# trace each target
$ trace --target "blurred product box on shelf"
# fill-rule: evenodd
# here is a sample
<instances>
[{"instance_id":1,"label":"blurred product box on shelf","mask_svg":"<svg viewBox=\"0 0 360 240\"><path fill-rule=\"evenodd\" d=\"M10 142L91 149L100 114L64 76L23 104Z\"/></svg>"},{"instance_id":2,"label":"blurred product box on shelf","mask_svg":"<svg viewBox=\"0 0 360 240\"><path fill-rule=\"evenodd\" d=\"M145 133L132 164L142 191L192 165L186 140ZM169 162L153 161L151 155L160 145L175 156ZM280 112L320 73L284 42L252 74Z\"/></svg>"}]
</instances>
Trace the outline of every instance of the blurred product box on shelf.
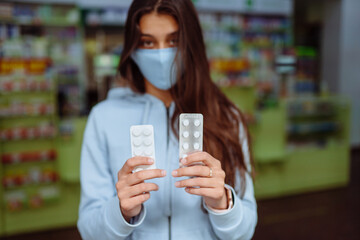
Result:
<instances>
[{"instance_id":1,"label":"blurred product box on shelf","mask_svg":"<svg viewBox=\"0 0 360 240\"><path fill-rule=\"evenodd\" d=\"M210 60L210 66L212 70L212 78L218 85L223 86L251 86L252 82L249 75L250 67L249 61L246 59L219 59L215 58Z\"/></svg>"},{"instance_id":2,"label":"blurred product box on shelf","mask_svg":"<svg viewBox=\"0 0 360 240\"><path fill-rule=\"evenodd\" d=\"M45 115L54 114L54 106L51 104L47 104L44 102L39 102L36 100L32 100L37 103L30 103L22 102L17 100L13 100L8 106L1 106L0 104L0 116L12 117L21 116L34 116Z\"/></svg>"},{"instance_id":3,"label":"blurred product box on shelf","mask_svg":"<svg viewBox=\"0 0 360 240\"><path fill-rule=\"evenodd\" d=\"M37 208L42 207L46 204L49 204L58 200L60 196L59 188L52 186L45 186L36 190L30 189L32 190L13 190L6 193L4 197L5 201L5 208L11 212L15 212L23 210L29 208Z\"/></svg>"},{"instance_id":4,"label":"blurred product box on shelf","mask_svg":"<svg viewBox=\"0 0 360 240\"><path fill-rule=\"evenodd\" d=\"M76 25L79 20L79 15L77 9L72 6L66 5L59 5L55 6L47 5L37 5L30 3L23 3L19 4L13 3L0 3L0 11L1 15L0 20L8 22L13 23L28 25L60 25L67 26Z\"/></svg>"},{"instance_id":5,"label":"blurred product box on shelf","mask_svg":"<svg viewBox=\"0 0 360 240\"><path fill-rule=\"evenodd\" d=\"M229 13L258 14L286 15L288 16L292 14L293 10L293 0L225 0L221 1L213 0L193 0L194 3L198 10L202 11L225 12Z\"/></svg>"},{"instance_id":6,"label":"blurred product box on shelf","mask_svg":"<svg viewBox=\"0 0 360 240\"><path fill-rule=\"evenodd\" d=\"M45 122L38 125L39 126L21 127L23 126L9 128L1 129L0 132L0 138L3 142L19 140L33 140L45 138L50 139L56 137L57 133L57 129L54 124L47 122Z\"/></svg>"},{"instance_id":7,"label":"blurred product box on shelf","mask_svg":"<svg viewBox=\"0 0 360 240\"><path fill-rule=\"evenodd\" d=\"M48 91L52 90L52 84L48 82L45 80L38 81L29 79L27 79L23 81L12 81L7 78L4 78L0 83L0 90L4 93L18 92L37 91Z\"/></svg>"},{"instance_id":8,"label":"blurred product box on shelf","mask_svg":"<svg viewBox=\"0 0 360 240\"><path fill-rule=\"evenodd\" d=\"M288 148L293 149L297 147L312 146L325 146L333 143L344 144L348 141L347 137L347 126L350 123L344 122L343 117L340 117L342 111L348 107L348 103L343 99L340 98L336 99L328 97L327 98L309 97L299 97L297 98L292 98L287 100L287 130Z\"/></svg>"},{"instance_id":9,"label":"blurred product box on shelf","mask_svg":"<svg viewBox=\"0 0 360 240\"><path fill-rule=\"evenodd\" d=\"M91 26L98 26L111 25L109 26L125 25L125 23L127 16L128 8L120 8L122 7L117 8L113 7L115 8L107 9L83 9L82 12L82 16L83 14L85 20L85 24Z\"/></svg>"},{"instance_id":10,"label":"blurred product box on shelf","mask_svg":"<svg viewBox=\"0 0 360 240\"><path fill-rule=\"evenodd\" d=\"M50 161L54 161L57 157L57 155L56 150L52 149L51 150L47 150L28 152L22 152L6 153L2 154L2 155L1 159L3 164L14 164L26 162L31 162Z\"/></svg>"},{"instance_id":11,"label":"blurred product box on shelf","mask_svg":"<svg viewBox=\"0 0 360 240\"><path fill-rule=\"evenodd\" d=\"M48 183L53 183L59 180L59 176L55 170L51 167L47 166L46 168L42 168L37 166L33 166L28 169L11 169L5 170L2 180L3 185L5 189L8 189L18 187Z\"/></svg>"}]
</instances>

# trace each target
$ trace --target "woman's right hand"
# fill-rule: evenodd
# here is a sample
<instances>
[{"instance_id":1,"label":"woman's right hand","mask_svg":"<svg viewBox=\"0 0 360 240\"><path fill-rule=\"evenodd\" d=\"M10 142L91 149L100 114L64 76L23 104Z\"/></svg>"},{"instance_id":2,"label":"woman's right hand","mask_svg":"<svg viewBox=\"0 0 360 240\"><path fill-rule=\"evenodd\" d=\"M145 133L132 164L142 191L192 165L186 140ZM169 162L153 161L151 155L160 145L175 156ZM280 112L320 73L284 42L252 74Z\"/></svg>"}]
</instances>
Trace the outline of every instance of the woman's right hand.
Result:
<instances>
[{"instance_id":1,"label":"woman's right hand","mask_svg":"<svg viewBox=\"0 0 360 240\"><path fill-rule=\"evenodd\" d=\"M120 171L118 173L118 181L116 184L117 193L120 203L120 207L122 214L126 221L130 222L131 218L138 215L141 210L142 204L150 198L150 191L158 191L158 185L154 183L148 183L143 181L147 180L166 176L166 170L157 169L145 170L133 173L134 168L141 165L152 165L154 160L146 157L134 157L127 160Z\"/></svg>"}]
</instances>

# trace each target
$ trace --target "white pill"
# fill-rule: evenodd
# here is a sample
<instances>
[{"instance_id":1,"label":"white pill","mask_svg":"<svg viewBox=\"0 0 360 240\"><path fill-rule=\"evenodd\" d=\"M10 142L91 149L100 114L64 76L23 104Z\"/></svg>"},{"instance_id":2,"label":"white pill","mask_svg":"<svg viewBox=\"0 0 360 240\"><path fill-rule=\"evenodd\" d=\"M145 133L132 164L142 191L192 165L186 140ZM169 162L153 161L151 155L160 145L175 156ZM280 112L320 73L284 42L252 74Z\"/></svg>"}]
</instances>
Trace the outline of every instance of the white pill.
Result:
<instances>
[{"instance_id":1,"label":"white pill","mask_svg":"<svg viewBox=\"0 0 360 240\"><path fill-rule=\"evenodd\" d=\"M139 147L141 144L142 143L140 139L134 139L133 142L134 146Z\"/></svg>"},{"instance_id":2,"label":"white pill","mask_svg":"<svg viewBox=\"0 0 360 240\"><path fill-rule=\"evenodd\" d=\"M147 146L149 146L153 143L151 139L148 138L144 140L144 144Z\"/></svg>"},{"instance_id":3,"label":"white pill","mask_svg":"<svg viewBox=\"0 0 360 240\"><path fill-rule=\"evenodd\" d=\"M193 147L194 147L195 150L198 150L200 148L200 144L198 143L194 143Z\"/></svg>"},{"instance_id":4,"label":"white pill","mask_svg":"<svg viewBox=\"0 0 360 240\"><path fill-rule=\"evenodd\" d=\"M189 144L188 143L184 143L183 145L183 149L187 150L188 148L189 150Z\"/></svg>"},{"instance_id":5,"label":"white pill","mask_svg":"<svg viewBox=\"0 0 360 240\"><path fill-rule=\"evenodd\" d=\"M184 127L185 126L188 126L189 124L189 120L187 119L186 118L183 122Z\"/></svg>"},{"instance_id":6,"label":"white pill","mask_svg":"<svg viewBox=\"0 0 360 240\"><path fill-rule=\"evenodd\" d=\"M193 135L194 135L195 138L199 138L200 136L200 132L199 131L195 131Z\"/></svg>"},{"instance_id":7,"label":"white pill","mask_svg":"<svg viewBox=\"0 0 360 240\"><path fill-rule=\"evenodd\" d=\"M200 126L200 120L196 119L194 122L194 124L196 127Z\"/></svg>"},{"instance_id":8,"label":"white pill","mask_svg":"<svg viewBox=\"0 0 360 240\"><path fill-rule=\"evenodd\" d=\"M145 130L144 128L143 134L146 136L150 136L151 134L151 130L147 128Z\"/></svg>"},{"instance_id":9,"label":"white pill","mask_svg":"<svg viewBox=\"0 0 360 240\"><path fill-rule=\"evenodd\" d=\"M141 132L141 130L137 128L134 128L132 131L132 135L136 137L140 136Z\"/></svg>"},{"instance_id":10,"label":"white pill","mask_svg":"<svg viewBox=\"0 0 360 240\"><path fill-rule=\"evenodd\" d=\"M142 150L140 149L135 149L134 151L134 155L137 156L141 156L142 154Z\"/></svg>"},{"instance_id":11,"label":"white pill","mask_svg":"<svg viewBox=\"0 0 360 240\"><path fill-rule=\"evenodd\" d=\"M190 132L187 131L183 132L183 136L184 138L188 138L189 137L189 133Z\"/></svg>"},{"instance_id":12,"label":"white pill","mask_svg":"<svg viewBox=\"0 0 360 240\"><path fill-rule=\"evenodd\" d=\"M147 149L145 152L146 157L147 156L151 156L153 153L154 152L150 149Z\"/></svg>"}]
</instances>

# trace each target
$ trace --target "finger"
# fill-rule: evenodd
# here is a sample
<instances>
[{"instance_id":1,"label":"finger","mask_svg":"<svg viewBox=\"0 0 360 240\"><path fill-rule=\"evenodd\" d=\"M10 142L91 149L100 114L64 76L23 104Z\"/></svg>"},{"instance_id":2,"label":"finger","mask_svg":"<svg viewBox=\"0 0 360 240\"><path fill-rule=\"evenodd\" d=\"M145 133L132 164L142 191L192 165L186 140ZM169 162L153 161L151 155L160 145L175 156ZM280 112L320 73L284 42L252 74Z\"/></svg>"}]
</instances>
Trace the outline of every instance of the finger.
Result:
<instances>
[{"instance_id":1,"label":"finger","mask_svg":"<svg viewBox=\"0 0 360 240\"><path fill-rule=\"evenodd\" d=\"M138 157L134 157L127 160L123 166L121 170L124 173L131 173L134 169L136 167L142 165L150 165L154 163L154 160L150 158L146 157L136 156Z\"/></svg>"},{"instance_id":2,"label":"finger","mask_svg":"<svg viewBox=\"0 0 360 240\"><path fill-rule=\"evenodd\" d=\"M130 211L136 207L140 205L146 201L150 198L150 193L145 193L143 194L142 194L135 196L131 198L126 199L122 201L120 201L120 207L125 211Z\"/></svg>"},{"instance_id":3,"label":"finger","mask_svg":"<svg viewBox=\"0 0 360 240\"><path fill-rule=\"evenodd\" d=\"M172 174L175 177L189 176L204 177L209 177L210 173L210 170L208 166L190 166L188 167L180 168L173 171ZM214 168L213 170L213 177L214 175Z\"/></svg>"},{"instance_id":4,"label":"finger","mask_svg":"<svg viewBox=\"0 0 360 240\"><path fill-rule=\"evenodd\" d=\"M185 188L185 191L188 193L195 195L197 195L205 197L214 198L215 192L216 190L213 188Z\"/></svg>"},{"instance_id":5,"label":"finger","mask_svg":"<svg viewBox=\"0 0 360 240\"><path fill-rule=\"evenodd\" d=\"M190 178L192 179L188 179L175 182L175 186L178 188L188 187L192 187L209 188L213 188L221 186L218 184L216 179L210 178Z\"/></svg>"},{"instance_id":6,"label":"finger","mask_svg":"<svg viewBox=\"0 0 360 240\"><path fill-rule=\"evenodd\" d=\"M193 153L182 159L181 158L181 163L185 166L200 162L210 167L214 167L219 165L220 162L216 159L206 152L195 152L197 153Z\"/></svg>"},{"instance_id":7,"label":"finger","mask_svg":"<svg viewBox=\"0 0 360 240\"><path fill-rule=\"evenodd\" d=\"M157 191L159 188L157 184L153 183L141 183L136 185L135 185L129 188L128 191L128 196L126 197L133 197L139 195L143 193L145 193L153 191Z\"/></svg>"},{"instance_id":8,"label":"finger","mask_svg":"<svg viewBox=\"0 0 360 240\"><path fill-rule=\"evenodd\" d=\"M127 183L131 186L139 183L145 181L143 180L147 180L155 178L160 178L166 176L166 171L161 169L152 169L148 170L145 170L141 171L131 174L127 180Z\"/></svg>"}]
</instances>

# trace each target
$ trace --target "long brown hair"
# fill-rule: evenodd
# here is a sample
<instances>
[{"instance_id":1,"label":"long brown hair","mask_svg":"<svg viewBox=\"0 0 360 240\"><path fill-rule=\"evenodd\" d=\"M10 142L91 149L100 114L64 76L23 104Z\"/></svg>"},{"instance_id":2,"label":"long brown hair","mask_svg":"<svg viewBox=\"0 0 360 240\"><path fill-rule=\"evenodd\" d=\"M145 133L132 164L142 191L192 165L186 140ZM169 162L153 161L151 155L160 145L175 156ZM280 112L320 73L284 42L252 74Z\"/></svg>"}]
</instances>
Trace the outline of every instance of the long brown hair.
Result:
<instances>
[{"instance_id":1,"label":"long brown hair","mask_svg":"<svg viewBox=\"0 0 360 240\"><path fill-rule=\"evenodd\" d=\"M250 172L244 160L244 155L239 137L240 130L239 127L242 122L248 138L249 137L245 122L240 111L219 89L212 81L210 75L210 71L205 49L205 46L198 17L194 6L190 0L134 0L128 12L128 16L125 27L125 40L119 68L122 79L136 92L145 93L145 87L144 78L136 64L131 58L131 54L138 46L141 34L139 27L139 21L142 16L151 12L155 12L172 16L176 19L179 26L179 30L178 51L176 59L176 63L183 71L178 71L177 82L170 90L172 96L175 103L175 111L171 121L174 133L178 135L177 119L180 113L202 113L204 117L204 150L221 161L223 170L226 172L226 183L232 186L235 186L236 171L239 170L241 181L241 193L243 194L245 190L245 171Z\"/></svg>"}]
</instances>

